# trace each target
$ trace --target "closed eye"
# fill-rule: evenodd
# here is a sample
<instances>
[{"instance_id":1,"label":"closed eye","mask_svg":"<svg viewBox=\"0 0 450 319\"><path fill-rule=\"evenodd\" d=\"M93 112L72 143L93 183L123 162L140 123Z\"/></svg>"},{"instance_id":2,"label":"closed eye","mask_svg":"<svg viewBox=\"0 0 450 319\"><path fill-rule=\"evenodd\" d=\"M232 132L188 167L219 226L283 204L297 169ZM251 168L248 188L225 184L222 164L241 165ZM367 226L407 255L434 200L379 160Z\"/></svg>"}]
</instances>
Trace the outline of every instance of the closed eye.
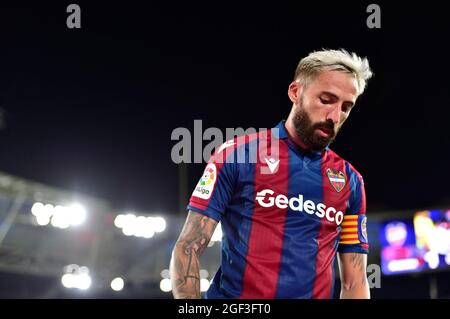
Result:
<instances>
[{"instance_id":1,"label":"closed eye","mask_svg":"<svg viewBox=\"0 0 450 319\"><path fill-rule=\"evenodd\" d=\"M320 97L320 100L322 104L329 104L333 102L331 100L326 98Z\"/></svg>"},{"instance_id":2,"label":"closed eye","mask_svg":"<svg viewBox=\"0 0 450 319\"><path fill-rule=\"evenodd\" d=\"M353 103L344 103L342 106L342 111L346 113L350 112L354 105Z\"/></svg>"},{"instance_id":3,"label":"closed eye","mask_svg":"<svg viewBox=\"0 0 450 319\"><path fill-rule=\"evenodd\" d=\"M322 104L332 104L339 100L339 97L336 95L330 92L322 92L322 94L320 94L319 98Z\"/></svg>"}]
</instances>

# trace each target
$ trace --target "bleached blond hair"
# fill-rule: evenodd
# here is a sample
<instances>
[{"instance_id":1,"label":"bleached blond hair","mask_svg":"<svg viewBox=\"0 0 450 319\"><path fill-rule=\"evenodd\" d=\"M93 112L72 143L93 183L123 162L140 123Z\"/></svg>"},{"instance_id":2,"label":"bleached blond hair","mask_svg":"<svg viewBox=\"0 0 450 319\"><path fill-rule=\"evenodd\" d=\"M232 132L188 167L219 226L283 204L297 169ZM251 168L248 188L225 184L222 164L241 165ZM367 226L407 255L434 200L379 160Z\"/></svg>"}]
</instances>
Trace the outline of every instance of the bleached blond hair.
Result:
<instances>
[{"instance_id":1,"label":"bleached blond hair","mask_svg":"<svg viewBox=\"0 0 450 319\"><path fill-rule=\"evenodd\" d=\"M320 51L314 51L300 61L296 69L294 79L299 81L306 86L323 70L335 70L353 74L357 81L359 94L363 93L368 80L372 77L373 74L370 68L368 59L366 57L362 58L355 53L350 53L343 49L333 50L324 49Z\"/></svg>"}]
</instances>

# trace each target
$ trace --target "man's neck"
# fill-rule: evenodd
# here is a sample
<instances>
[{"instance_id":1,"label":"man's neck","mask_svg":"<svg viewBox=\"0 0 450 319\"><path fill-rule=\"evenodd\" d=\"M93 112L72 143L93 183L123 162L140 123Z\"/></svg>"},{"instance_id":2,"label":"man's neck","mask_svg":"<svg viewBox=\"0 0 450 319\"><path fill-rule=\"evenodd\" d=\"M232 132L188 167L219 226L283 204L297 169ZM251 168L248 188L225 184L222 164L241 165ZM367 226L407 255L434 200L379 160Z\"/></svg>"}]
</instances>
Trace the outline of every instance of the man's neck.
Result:
<instances>
[{"instance_id":1,"label":"man's neck","mask_svg":"<svg viewBox=\"0 0 450 319\"><path fill-rule=\"evenodd\" d=\"M290 117L286 120L285 124L285 128L289 137L289 139L303 149L307 150L308 148L297 133Z\"/></svg>"}]
</instances>

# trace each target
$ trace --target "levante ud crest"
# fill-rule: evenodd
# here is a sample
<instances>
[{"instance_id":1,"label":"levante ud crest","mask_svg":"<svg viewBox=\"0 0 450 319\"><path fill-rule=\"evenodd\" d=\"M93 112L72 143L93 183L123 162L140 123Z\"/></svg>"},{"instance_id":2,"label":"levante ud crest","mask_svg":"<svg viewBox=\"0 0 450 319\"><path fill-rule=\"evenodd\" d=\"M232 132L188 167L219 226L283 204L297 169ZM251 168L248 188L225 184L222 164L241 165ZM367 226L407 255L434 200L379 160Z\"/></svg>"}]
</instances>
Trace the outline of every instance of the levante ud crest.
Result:
<instances>
[{"instance_id":1,"label":"levante ud crest","mask_svg":"<svg viewBox=\"0 0 450 319\"><path fill-rule=\"evenodd\" d=\"M329 168L326 170L328 178L331 184L337 192L340 192L345 186L346 182L346 178L343 172L337 170L332 168Z\"/></svg>"}]
</instances>

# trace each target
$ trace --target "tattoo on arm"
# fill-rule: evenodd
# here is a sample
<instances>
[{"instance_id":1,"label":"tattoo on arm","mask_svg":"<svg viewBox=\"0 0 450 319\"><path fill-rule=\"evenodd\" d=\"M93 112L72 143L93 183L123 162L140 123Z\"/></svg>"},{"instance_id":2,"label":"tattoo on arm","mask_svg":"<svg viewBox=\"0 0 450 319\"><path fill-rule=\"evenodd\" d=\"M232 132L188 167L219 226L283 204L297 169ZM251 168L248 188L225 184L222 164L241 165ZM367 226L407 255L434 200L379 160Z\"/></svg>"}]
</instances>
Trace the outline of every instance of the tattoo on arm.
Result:
<instances>
[{"instance_id":1,"label":"tattoo on arm","mask_svg":"<svg viewBox=\"0 0 450 319\"><path fill-rule=\"evenodd\" d=\"M362 282L363 284L366 280L367 279L366 274L366 264L364 255L359 253L352 253L351 258L352 262L352 266L355 268L359 268L359 269L362 274Z\"/></svg>"},{"instance_id":2,"label":"tattoo on arm","mask_svg":"<svg viewBox=\"0 0 450 319\"><path fill-rule=\"evenodd\" d=\"M176 298L200 298L200 278L199 274L200 268L199 258L207 246L217 224L215 220L201 214L190 211L188 217L173 252L171 263L171 276L173 283L173 293Z\"/></svg>"}]
</instances>

